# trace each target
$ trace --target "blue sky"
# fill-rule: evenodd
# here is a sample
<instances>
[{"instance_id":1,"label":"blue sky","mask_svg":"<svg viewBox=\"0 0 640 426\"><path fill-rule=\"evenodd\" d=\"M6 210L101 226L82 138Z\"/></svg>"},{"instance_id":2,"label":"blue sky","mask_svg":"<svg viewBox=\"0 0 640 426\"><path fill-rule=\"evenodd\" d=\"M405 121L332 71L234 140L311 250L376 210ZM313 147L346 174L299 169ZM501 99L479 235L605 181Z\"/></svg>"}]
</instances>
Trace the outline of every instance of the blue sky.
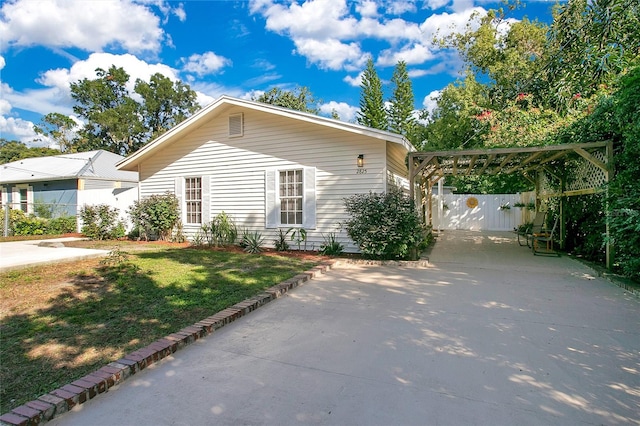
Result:
<instances>
[{"instance_id":1,"label":"blue sky","mask_svg":"<svg viewBox=\"0 0 640 426\"><path fill-rule=\"evenodd\" d=\"M334 108L344 121L354 121L360 98L360 74L369 56L373 59L388 99L391 89L390 80L394 65L401 59L407 62L418 109L433 105L432 97L460 74L461 62L455 53L437 48L431 43L435 35L463 28L472 13L500 7L501 3L484 0L373 1L317 0L279 2L270 0L226 1L189 0L185 1L143 0L11 0L2 2L0 13L0 136L35 146L33 127L45 113L57 112L73 116L69 84L83 78L95 78L95 69L121 65L131 76L131 87L137 77L146 80L156 72L188 83L198 94L198 101L203 106L224 94L247 99L277 86L287 91L305 85L314 95L323 114L328 116ZM524 1L522 8L509 15L510 19L530 18L550 23L553 1Z\"/></svg>"}]
</instances>

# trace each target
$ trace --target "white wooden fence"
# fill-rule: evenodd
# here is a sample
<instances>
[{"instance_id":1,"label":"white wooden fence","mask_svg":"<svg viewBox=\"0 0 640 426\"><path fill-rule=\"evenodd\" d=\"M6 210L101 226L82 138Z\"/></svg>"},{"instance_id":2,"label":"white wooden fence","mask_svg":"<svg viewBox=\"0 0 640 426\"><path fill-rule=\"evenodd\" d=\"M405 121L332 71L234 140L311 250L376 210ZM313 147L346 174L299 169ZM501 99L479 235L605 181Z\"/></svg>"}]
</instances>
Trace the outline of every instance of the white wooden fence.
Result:
<instances>
[{"instance_id":1,"label":"white wooden fence","mask_svg":"<svg viewBox=\"0 0 640 426\"><path fill-rule=\"evenodd\" d=\"M530 214L525 207L514 207L515 203L522 202L526 203L530 200L522 194L503 194L481 195L459 194L443 194L441 199L436 194L433 198L432 220L434 229L447 230L481 230L504 231L512 230L523 223L530 220ZM503 207L507 205L508 209Z\"/></svg>"}]
</instances>

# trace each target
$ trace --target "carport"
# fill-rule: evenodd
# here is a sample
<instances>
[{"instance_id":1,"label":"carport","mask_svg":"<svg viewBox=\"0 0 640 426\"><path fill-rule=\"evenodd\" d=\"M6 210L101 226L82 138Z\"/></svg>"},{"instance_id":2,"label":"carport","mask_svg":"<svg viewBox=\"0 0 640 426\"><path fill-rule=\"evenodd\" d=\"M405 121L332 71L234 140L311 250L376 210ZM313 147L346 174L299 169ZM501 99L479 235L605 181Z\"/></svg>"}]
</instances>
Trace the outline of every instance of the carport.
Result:
<instances>
[{"instance_id":1,"label":"carport","mask_svg":"<svg viewBox=\"0 0 640 426\"><path fill-rule=\"evenodd\" d=\"M613 142L607 141L592 143L556 145L536 147L508 148L413 152L408 154L408 160L410 183L410 195L417 205L422 206L422 215L424 223L431 225L433 208L432 201L433 187L448 176L492 175L520 173L535 186L536 210L541 203L553 198L559 198L560 234L560 246L564 247L566 232L566 221L564 217L564 201L565 197L600 193L606 191L606 186L613 174ZM610 244L607 238L606 253L607 267L611 267L613 262ZM609 235L609 226L607 221L606 232Z\"/></svg>"}]
</instances>

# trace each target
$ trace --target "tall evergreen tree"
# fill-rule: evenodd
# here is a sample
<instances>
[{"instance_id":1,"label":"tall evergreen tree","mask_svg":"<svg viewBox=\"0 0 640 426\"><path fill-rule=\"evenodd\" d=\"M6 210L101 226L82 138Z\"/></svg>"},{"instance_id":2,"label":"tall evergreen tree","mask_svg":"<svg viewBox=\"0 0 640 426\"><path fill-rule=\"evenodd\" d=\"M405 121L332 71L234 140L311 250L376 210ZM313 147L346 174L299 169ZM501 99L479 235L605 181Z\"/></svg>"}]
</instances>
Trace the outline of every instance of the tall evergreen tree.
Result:
<instances>
[{"instance_id":1,"label":"tall evergreen tree","mask_svg":"<svg viewBox=\"0 0 640 426\"><path fill-rule=\"evenodd\" d=\"M387 116L384 104L381 79L378 76L372 59L368 59L362 78L360 105L360 110L357 115L357 122L362 125L383 130L387 130L388 126Z\"/></svg>"},{"instance_id":2,"label":"tall evergreen tree","mask_svg":"<svg viewBox=\"0 0 640 426\"><path fill-rule=\"evenodd\" d=\"M393 95L390 101L389 116L389 127L390 131L401 134L411 140L413 133L415 122L413 115L414 107L414 97L411 80L409 78L405 61L400 60L397 64L394 70L391 82L394 84Z\"/></svg>"}]
</instances>

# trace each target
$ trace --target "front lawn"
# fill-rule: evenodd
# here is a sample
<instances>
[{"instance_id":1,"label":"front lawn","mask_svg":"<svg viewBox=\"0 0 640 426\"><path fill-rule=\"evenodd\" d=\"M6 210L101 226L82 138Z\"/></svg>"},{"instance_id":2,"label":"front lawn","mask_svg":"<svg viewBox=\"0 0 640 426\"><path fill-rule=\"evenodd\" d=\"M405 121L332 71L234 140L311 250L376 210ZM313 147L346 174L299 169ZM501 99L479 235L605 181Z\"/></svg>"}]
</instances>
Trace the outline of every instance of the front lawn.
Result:
<instances>
[{"instance_id":1,"label":"front lawn","mask_svg":"<svg viewBox=\"0 0 640 426\"><path fill-rule=\"evenodd\" d=\"M322 258L318 256L294 257L275 253L252 255L241 252L169 247L126 250L131 253L115 249L106 263L96 259L30 268L0 274L0 397L2 413L79 378L124 355L252 296L319 263Z\"/></svg>"}]
</instances>

